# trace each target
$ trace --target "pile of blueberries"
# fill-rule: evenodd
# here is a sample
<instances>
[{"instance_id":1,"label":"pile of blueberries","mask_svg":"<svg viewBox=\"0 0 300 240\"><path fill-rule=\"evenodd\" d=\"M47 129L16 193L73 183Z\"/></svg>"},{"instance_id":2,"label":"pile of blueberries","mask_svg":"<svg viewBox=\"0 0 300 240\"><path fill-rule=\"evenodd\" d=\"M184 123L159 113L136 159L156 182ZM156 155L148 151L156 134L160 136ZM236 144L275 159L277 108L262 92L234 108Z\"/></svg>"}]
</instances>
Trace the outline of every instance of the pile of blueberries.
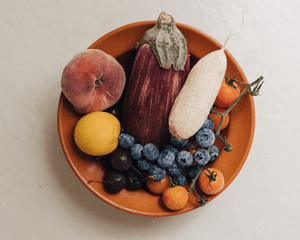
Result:
<instances>
[{"instance_id":1,"label":"pile of blueberries","mask_svg":"<svg viewBox=\"0 0 300 240\"><path fill-rule=\"evenodd\" d=\"M139 170L152 176L158 181L164 179L167 173L171 176L173 181L176 185L185 186L188 178L193 179L197 174L200 168L205 165L210 161L214 161L219 155L219 151L218 147L214 145L215 139L215 133L213 132L214 124L213 120L209 117L207 118L202 126L195 135L188 139L177 141L171 136L170 143L166 145L162 151L159 151L158 147L152 143L148 143L143 146L135 141L134 137L126 133L121 133L119 137L119 146L128 150L132 159L136 161L136 165ZM199 149L196 150L193 155L190 153L188 143L191 141L196 141ZM187 173L183 173L183 169L187 169ZM197 164L193 164L194 161ZM178 150L183 149L185 150Z\"/></svg>"}]
</instances>

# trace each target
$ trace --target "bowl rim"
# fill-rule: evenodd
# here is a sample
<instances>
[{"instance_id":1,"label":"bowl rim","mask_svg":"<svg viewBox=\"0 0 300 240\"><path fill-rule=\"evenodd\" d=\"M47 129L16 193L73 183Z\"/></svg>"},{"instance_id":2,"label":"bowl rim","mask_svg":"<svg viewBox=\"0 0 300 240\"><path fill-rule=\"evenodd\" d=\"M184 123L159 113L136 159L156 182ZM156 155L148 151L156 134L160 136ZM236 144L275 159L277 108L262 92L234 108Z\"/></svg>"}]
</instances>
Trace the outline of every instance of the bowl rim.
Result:
<instances>
[{"instance_id":1,"label":"bowl rim","mask_svg":"<svg viewBox=\"0 0 300 240\"><path fill-rule=\"evenodd\" d=\"M161 213L152 213L139 211L135 210L119 205L112 201L111 201L100 194L93 187L88 184L73 163L67 149L66 144L62 136L62 123L61 114L64 95L61 90L58 107L57 114L57 124L60 142L65 156L68 162L75 174L84 185L86 187L95 195L105 202L118 209L130 213L137 215L153 217L160 217L171 216L185 213L196 209L189 209L182 211L177 211ZM246 148L243 155L241 157L244 161L240 161L238 166L235 172L231 175L227 181L229 186L239 173L248 157L253 141L255 129L255 107L253 97L249 97L250 108L251 124L250 129L249 140ZM87 48L93 50L98 43L107 39L119 32L145 25L155 25L156 20L149 20L147 21L141 21L127 24L117 28L105 34L98 39ZM177 27L186 29L190 31L195 32L201 35L206 38L218 47L223 45L211 36L204 32L194 27L184 24L176 22ZM240 74L243 79L248 83L249 83L240 65L227 49L225 49L225 53L227 57L229 57L231 61L235 63ZM220 194L216 194L218 195L211 196L211 200L212 200Z\"/></svg>"}]
</instances>

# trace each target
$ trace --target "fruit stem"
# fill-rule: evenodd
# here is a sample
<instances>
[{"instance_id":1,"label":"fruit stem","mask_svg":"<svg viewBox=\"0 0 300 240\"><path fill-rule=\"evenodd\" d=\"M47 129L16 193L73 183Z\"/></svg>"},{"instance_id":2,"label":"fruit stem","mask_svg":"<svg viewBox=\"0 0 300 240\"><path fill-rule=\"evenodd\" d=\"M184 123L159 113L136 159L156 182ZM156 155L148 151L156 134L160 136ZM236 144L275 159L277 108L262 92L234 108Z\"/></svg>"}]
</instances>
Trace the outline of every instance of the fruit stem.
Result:
<instances>
[{"instance_id":1,"label":"fruit stem","mask_svg":"<svg viewBox=\"0 0 300 240\"><path fill-rule=\"evenodd\" d=\"M201 167L198 172L197 174L192 180L190 187L188 191L190 193L192 189L194 189L196 182L198 179L203 169L201 168L203 167Z\"/></svg>"},{"instance_id":2,"label":"fruit stem","mask_svg":"<svg viewBox=\"0 0 300 240\"><path fill-rule=\"evenodd\" d=\"M221 127L225 117L233 108L245 94L248 91L248 89L251 96L257 96L259 95L260 87L261 89L263 82L264 84L263 78L261 75L258 79L251 83L245 83L235 79L235 78L230 79L230 81L234 81L238 83L242 84L246 86L243 90L239 96L233 103L229 108L228 107L224 113L221 113L217 112L212 108L211 112L215 114L217 114L221 116L221 119L216 132L215 135L215 136L220 138L223 142L225 145L225 151L229 152L231 151L233 147L229 144L228 143L226 137L224 140L220 135ZM253 90L251 90L251 86L252 87L254 86Z\"/></svg>"},{"instance_id":3,"label":"fruit stem","mask_svg":"<svg viewBox=\"0 0 300 240\"><path fill-rule=\"evenodd\" d=\"M189 194L192 190L193 190L197 196L198 197L196 201L200 206L200 207L204 206L207 202L207 198L205 197L201 197L197 192L195 188L195 185L200 175L203 170L204 165L202 165L202 166L199 170L197 174L192 180L192 182L188 191Z\"/></svg>"},{"instance_id":4,"label":"fruit stem","mask_svg":"<svg viewBox=\"0 0 300 240\"><path fill-rule=\"evenodd\" d=\"M103 181L89 180L88 183L89 185L91 182L102 183L103 183Z\"/></svg>"},{"instance_id":5,"label":"fruit stem","mask_svg":"<svg viewBox=\"0 0 300 240\"><path fill-rule=\"evenodd\" d=\"M99 88L103 85L103 81L100 79L99 79L95 81L95 88Z\"/></svg>"},{"instance_id":6,"label":"fruit stem","mask_svg":"<svg viewBox=\"0 0 300 240\"><path fill-rule=\"evenodd\" d=\"M216 181L217 173L214 171L211 172L206 166L203 166L206 170L207 171L210 173L208 174L205 173L205 174L209 179L209 186L212 187L211 184L212 181Z\"/></svg>"}]
</instances>

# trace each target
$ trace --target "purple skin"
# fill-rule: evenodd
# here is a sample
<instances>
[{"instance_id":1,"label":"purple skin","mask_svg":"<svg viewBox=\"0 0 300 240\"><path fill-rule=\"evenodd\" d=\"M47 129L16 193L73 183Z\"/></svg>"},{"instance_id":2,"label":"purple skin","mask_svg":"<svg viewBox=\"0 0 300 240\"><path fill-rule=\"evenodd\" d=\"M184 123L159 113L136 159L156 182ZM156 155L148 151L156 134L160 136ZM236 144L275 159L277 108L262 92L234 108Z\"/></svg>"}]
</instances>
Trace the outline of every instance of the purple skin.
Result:
<instances>
[{"instance_id":1,"label":"purple skin","mask_svg":"<svg viewBox=\"0 0 300 240\"><path fill-rule=\"evenodd\" d=\"M184 150L184 151L179 152L179 153L176 158L176 159L178 166L182 168L191 166L193 162L193 155L189 152Z\"/></svg>"},{"instance_id":2,"label":"purple skin","mask_svg":"<svg viewBox=\"0 0 300 240\"><path fill-rule=\"evenodd\" d=\"M215 134L212 130L207 128L203 128L198 131L195 136L195 139L199 146L203 148L207 148L211 146L214 143L215 139Z\"/></svg>"},{"instance_id":3,"label":"purple skin","mask_svg":"<svg viewBox=\"0 0 300 240\"><path fill-rule=\"evenodd\" d=\"M172 151L167 150L165 150L160 153L158 158L157 161L158 166L162 167L163 168L167 168L171 166L175 161L175 156Z\"/></svg>"},{"instance_id":4,"label":"purple skin","mask_svg":"<svg viewBox=\"0 0 300 240\"><path fill-rule=\"evenodd\" d=\"M204 165L208 163L210 159L210 155L208 151L205 149L198 149L194 154L194 160L199 166Z\"/></svg>"},{"instance_id":5,"label":"purple skin","mask_svg":"<svg viewBox=\"0 0 300 240\"><path fill-rule=\"evenodd\" d=\"M135 140L134 137L126 133L121 133L119 136L119 146L124 148L129 149L135 144Z\"/></svg>"}]
</instances>

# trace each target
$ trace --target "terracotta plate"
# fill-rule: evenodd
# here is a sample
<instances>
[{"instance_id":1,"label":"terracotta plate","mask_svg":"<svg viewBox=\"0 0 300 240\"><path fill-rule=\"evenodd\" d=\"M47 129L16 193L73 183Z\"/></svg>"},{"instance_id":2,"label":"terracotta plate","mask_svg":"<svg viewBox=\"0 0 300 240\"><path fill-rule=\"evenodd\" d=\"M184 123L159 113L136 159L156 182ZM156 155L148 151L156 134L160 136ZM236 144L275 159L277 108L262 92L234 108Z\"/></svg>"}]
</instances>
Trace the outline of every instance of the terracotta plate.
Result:
<instances>
[{"instance_id":1,"label":"terracotta plate","mask_svg":"<svg viewBox=\"0 0 300 240\"><path fill-rule=\"evenodd\" d=\"M168 216L180 214L193 210L199 207L196 201L196 196L193 192L190 194L189 201L185 208L179 211L172 211L167 209L163 204L161 196L152 194L146 189L135 191L122 190L119 194L108 194L103 188L103 184L86 184L90 179L102 180L105 172L104 160L96 161L94 157L89 156L81 152L75 144L73 137L74 128L76 123L82 115L76 113L66 98L61 94L58 107L58 128L61 144L66 158L76 175L89 190L105 202L121 210L135 214L147 216ZM231 120L229 126L221 134L226 136L229 143L234 146L233 152L228 153L223 150L221 141L215 142L221 150L218 159L208 165L218 169L224 174L225 182L224 191L238 174L247 158L253 140L255 123L255 112L253 99L249 94L245 94L242 99L233 109L231 113ZM135 48L137 43L142 37L145 31L154 26L156 21L145 21L126 25L110 32L99 39L88 48L100 49L116 58L121 64L126 71L127 79L129 79L130 74L136 52ZM177 26L186 38L191 56L191 64L195 64L196 61L211 52L220 48L221 44L206 34L199 30L183 24L177 23ZM231 54L226 50L228 62L227 75L234 77L244 82L248 82L241 68ZM209 202L218 195L206 196Z\"/></svg>"}]
</instances>

